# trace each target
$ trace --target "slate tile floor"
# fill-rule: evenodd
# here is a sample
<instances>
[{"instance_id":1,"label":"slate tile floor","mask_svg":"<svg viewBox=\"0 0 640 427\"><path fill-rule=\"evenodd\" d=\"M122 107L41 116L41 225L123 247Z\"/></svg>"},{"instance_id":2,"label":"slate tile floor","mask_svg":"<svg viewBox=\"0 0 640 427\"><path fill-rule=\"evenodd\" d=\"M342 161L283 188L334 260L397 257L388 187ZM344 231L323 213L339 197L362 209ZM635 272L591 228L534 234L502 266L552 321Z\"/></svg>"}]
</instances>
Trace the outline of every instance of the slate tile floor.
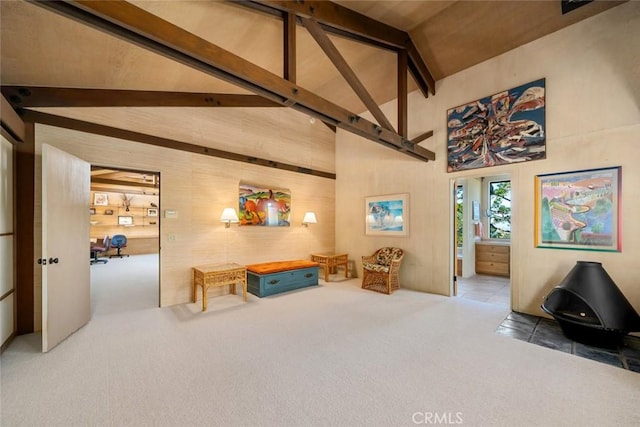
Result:
<instances>
[{"instance_id":1,"label":"slate tile floor","mask_svg":"<svg viewBox=\"0 0 640 427\"><path fill-rule=\"evenodd\" d=\"M515 312L511 312L497 328L495 333L561 351L640 373L640 338L628 335L624 338L624 342L616 349L611 349L595 347L576 342L566 337L556 321L549 319Z\"/></svg>"}]
</instances>

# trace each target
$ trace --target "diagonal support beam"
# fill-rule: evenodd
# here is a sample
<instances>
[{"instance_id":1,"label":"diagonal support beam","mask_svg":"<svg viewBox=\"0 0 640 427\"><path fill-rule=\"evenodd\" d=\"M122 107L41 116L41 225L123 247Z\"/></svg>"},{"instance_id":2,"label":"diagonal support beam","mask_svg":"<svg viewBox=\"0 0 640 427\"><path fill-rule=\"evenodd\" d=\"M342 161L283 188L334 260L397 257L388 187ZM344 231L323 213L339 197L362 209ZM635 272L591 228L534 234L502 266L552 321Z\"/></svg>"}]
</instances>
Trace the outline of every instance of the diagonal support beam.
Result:
<instances>
[{"instance_id":1,"label":"diagonal support beam","mask_svg":"<svg viewBox=\"0 0 640 427\"><path fill-rule=\"evenodd\" d=\"M208 74L232 83L273 101L285 105L353 133L421 160L426 161L435 159L434 153L421 147L407 144L407 140L396 133L385 129L286 80L187 31L144 10L124 1L81 1L69 2L30 0L35 4L96 28Z\"/></svg>"},{"instance_id":2,"label":"diagonal support beam","mask_svg":"<svg viewBox=\"0 0 640 427\"><path fill-rule=\"evenodd\" d=\"M433 129L422 134L417 136L411 140L410 141L411 144L417 144L433 136Z\"/></svg>"},{"instance_id":3,"label":"diagonal support beam","mask_svg":"<svg viewBox=\"0 0 640 427\"><path fill-rule=\"evenodd\" d=\"M393 131L393 126L389 121L346 61L315 19L301 18L302 23L344 78L364 104L369 111L381 126L388 130Z\"/></svg>"},{"instance_id":4,"label":"diagonal support beam","mask_svg":"<svg viewBox=\"0 0 640 427\"><path fill-rule=\"evenodd\" d=\"M254 95L172 92L152 91L95 89L25 86L2 86L1 91L14 108L41 107L283 107L279 103Z\"/></svg>"}]
</instances>

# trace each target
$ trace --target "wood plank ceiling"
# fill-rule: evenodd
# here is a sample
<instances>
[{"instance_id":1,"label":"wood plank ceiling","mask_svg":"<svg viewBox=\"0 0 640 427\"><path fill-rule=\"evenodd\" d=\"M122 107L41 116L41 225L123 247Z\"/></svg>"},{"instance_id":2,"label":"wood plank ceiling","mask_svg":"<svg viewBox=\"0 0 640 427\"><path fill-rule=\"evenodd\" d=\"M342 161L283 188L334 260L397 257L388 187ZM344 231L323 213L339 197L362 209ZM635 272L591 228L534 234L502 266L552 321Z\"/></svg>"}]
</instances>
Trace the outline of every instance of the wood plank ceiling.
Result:
<instances>
[{"instance_id":1,"label":"wood plank ceiling","mask_svg":"<svg viewBox=\"0 0 640 427\"><path fill-rule=\"evenodd\" d=\"M405 121L407 107L403 92L420 89L425 96L436 93L435 81L622 3L598 0L563 16L559 1L500 2L471 1L350 1L324 2L252 1L248 2L135 0L129 3L83 1L65 2L0 1L2 57L0 72L3 94L15 107L60 106L67 107L137 105L232 107L247 105L263 107L285 105L309 115L425 161L433 159L433 154L418 143L429 135L428 129L414 129ZM388 121L376 106L398 98L399 124ZM371 111L376 123L364 120L359 114ZM104 33L104 28L118 35L119 39ZM103 31L91 29L89 20ZM162 121L162 110L155 118ZM75 20L60 15L75 16Z\"/></svg>"}]
</instances>

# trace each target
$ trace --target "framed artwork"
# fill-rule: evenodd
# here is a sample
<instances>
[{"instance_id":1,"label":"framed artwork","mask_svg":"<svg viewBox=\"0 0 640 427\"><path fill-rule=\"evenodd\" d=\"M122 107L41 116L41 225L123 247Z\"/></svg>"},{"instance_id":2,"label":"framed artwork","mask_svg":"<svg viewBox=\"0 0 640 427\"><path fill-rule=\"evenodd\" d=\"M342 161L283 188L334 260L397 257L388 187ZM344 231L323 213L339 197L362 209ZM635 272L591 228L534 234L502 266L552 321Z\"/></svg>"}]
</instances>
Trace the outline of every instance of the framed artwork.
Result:
<instances>
[{"instance_id":1,"label":"framed artwork","mask_svg":"<svg viewBox=\"0 0 640 427\"><path fill-rule=\"evenodd\" d=\"M104 215L113 215L114 213L114 211L110 209L108 209L104 211Z\"/></svg>"},{"instance_id":2,"label":"framed artwork","mask_svg":"<svg viewBox=\"0 0 640 427\"><path fill-rule=\"evenodd\" d=\"M545 78L447 110L447 148L448 162L447 171L451 172L542 159L546 158L545 115Z\"/></svg>"},{"instance_id":3,"label":"framed artwork","mask_svg":"<svg viewBox=\"0 0 640 427\"><path fill-rule=\"evenodd\" d=\"M405 193L401 194L365 197L365 210L366 214L365 227L365 235L371 235L400 236L407 236L409 232L409 195Z\"/></svg>"},{"instance_id":4,"label":"framed artwork","mask_svg":"<svg viewBox=\"0 0 640 427\"><path fill-rule=\"evenodd\" d=\"M118 216L118 225L133 225L133 217L131 216Z\"/></svg>"},{"instance_id":5,"label":"framed artwork","mask_svg":"<svg viewBox=\"0 0 640 427\"><path fill-rule=\"evenodd\" d=\"M94 205L101 206L107 206L108 204L108 194L106 193L101 193L95 192L94 195Z\"/></svg>"},{"instance_id":6,"label":"framed artwork","mask_svg":"<svg viewBox=\"0 0 640 427\"><path fill-rule=\"evenodd\" d=\"M239 190L239 225L247 225L277 227L290 226L291 194L290 190L285 189L269 188L242 183L240 183Z\"/></svg>"},{"instance_id":7,"label":"framed artwork","mask_svg":"<svg viewBox=\"0 0 640 427\"><path fill-rule=\"evenodd\" d=\"M89 211L90 215L95 215L96 213L96 209L94 208L90 208Z\"/></svg>"},{"instance_id":8,"label":"framed artwork","mask_svg":"<svg viewBox=\"0 0 640 427\"><path fill-rule=\"evenodd\" d=\"M621 167L605 168L539 175L535 179L535 246L541 248L569 249L621 252L621 213L620 208L621 186Z\"/></svg>"},{"instance_id":9,"label":"framed artwork","mask_svg":"<svg viewBox=\"0 0 640 427\"><path fill-rule=\"evenodd\" d=\"M147 216L152 217L157 217L158 215L158 209L156 208L148 208L147 211Z\"/></svg>"}]
</instances>

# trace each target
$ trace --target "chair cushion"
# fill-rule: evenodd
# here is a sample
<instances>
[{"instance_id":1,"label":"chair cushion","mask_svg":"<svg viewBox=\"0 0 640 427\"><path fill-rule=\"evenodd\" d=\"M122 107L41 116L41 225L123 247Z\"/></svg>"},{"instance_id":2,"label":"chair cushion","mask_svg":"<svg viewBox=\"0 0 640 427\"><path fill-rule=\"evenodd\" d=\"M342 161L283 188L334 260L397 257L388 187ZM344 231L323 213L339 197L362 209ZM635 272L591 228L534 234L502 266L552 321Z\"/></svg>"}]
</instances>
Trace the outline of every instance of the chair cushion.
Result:
<instances>
[{"instance_id":1,"label":"chair cushion","mask_svg":"<svg viewBox=\"0 0 640 427\"><path fill-rule=\"evenodd\" d=\"M393 260L402 255L402 250L397 248L387 247L378 250L376 257L377 259L377 264L385 266L389 266Z\"/></svg>"},{"instance_id":2,"label":"chair cushion","mask_svg":"<svg viewBox=\"0 0 640 427\"><path fill-rule=\"evenodd\" d=\"M363 268L369 271L376 272L383 272L388 273L390 267L387 265L376 264L367 262L363 262Z\"/></svg>"}]
</instances>

